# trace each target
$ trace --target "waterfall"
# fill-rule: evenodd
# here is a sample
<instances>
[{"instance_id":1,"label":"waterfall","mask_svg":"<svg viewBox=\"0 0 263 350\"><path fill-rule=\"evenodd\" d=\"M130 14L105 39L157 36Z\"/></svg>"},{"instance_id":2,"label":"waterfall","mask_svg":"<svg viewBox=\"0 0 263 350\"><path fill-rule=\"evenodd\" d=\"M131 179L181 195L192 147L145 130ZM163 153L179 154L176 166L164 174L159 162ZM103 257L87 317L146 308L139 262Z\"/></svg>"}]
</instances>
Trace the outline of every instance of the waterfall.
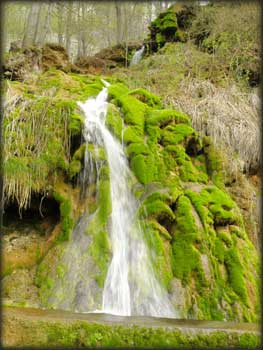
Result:
<instances>
[{"instance_id":1,"label":"waterfall","mask_svg":"<svg viewBox=\"0 0 263 350\"><path fill-rule=\"evenodd\" d=\"M143 45L142 48L136 51L132 58L131 63L130 61L130 66L137 64L140 60L144 51L145 47Z\"/></svg>"},{"instance_id":2,"label":"waterfall","mask_svg":"<svg viewBox=\"0 0 263 350\"><path fill-rule=\"evenodd\" d=\"M85 113L85 123L84 136L86 142L96 141L98 145L105 147L110 173L110 185L112 208L111 219L110 238L112 250L112 259L109 266L104 286L103 292L102 311L108 313L120 315L147 315L152 316L175 317L173 307L169 301L168 294L160 284L156 276L152 266L149 253L148 248L143 238L143 232L136 217L136 213L138 208L138 203L132 193L129 184L132 177L123 148L119 141L115 139L105 125L105 121L107 112L107 89L105 86L97 97L88 99L85 103L78 103ZM140 54L142 53L144 48L142 48ZM89 166L89 161L85 164Z\"/></svg>"},{"instance_id":3,"label":"waterfall","mask_svg":"<svg viewBox=\"0 0 263 350\"><path fill-rule=\"evenodd\" d=\"M84 181L89 189L89 183L98 188L98 179L100 175L100 170L103 162L93 159L92 153L88 151L90 146L94 146L98 150L104 147L109 168L110 183L111 211L108 228L112 253L103 287L99 287L94 279L94 272L98 269L88 251L93 238L84 232L96 215L96 210L93 214L85 213L75 228L58 265L63 268L63 276L59 279L57 267L55 274L55 283L49 291L50 295L48 302L50 307L80 312L102 312L111 314L127 316L134 315L143 315L161 317L178 317L170 303L167 291L160 284L153 268L149 249L144 240L144 234L136 215L139 205L132 193L130 183L134 182L134 178L129 168L128 161L125 155L123 146L111 133L105 125L108 104L107 99L108 93L107 89L108 83L102 80L105 86L96 98L90 98L84 103L78 102L85 115L83 135L86 143L88 145L84 161Z\"/></svg>"}]
</instances>

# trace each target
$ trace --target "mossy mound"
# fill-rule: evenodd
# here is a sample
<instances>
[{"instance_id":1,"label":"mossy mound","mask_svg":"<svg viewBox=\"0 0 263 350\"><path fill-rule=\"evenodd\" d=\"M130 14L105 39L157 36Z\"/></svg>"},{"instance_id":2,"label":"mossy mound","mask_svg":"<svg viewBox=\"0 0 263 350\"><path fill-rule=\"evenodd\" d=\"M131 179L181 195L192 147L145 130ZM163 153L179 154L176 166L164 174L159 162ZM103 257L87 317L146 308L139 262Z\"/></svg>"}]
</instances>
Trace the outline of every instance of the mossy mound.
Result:
<instances>
[{"instance_id":1,"label":"mossy mound","mask_svg":"<svg viewBox=\"0 0 263 350\"><path fill-rule=\"evenodd\" d=\"M145 40L146 44L151 52L155 52L164 46L166 42L186 41L183 32L179 28L177 18L177 6L171 6L170 8L160 14L151 24L149 28L150 31L149 38Z\"/></svg>"},{"instance_id":2,"label":"mossy mound","mask_svg":"<svg viewBox=\"0 0 263 350\"><path fill-rule=\"evenodd\" d=\"M147 99L143 102L140 96L132 95L117 84L110 87L111 102L119 107L119 116L123 118L124 124L123 138L126 145L126 152L130 162L130 166L142 186L137 195L142 201L139 213L145 234L145 238L151 248L153 264L161 281L175 298L178 292L172 288L173 280L181 280L181 288L188 290L191 296L180 311L186 317L205 319L254 321L258 318L259 299L258 288L258 258L254 247L247 237L239 208L226 192L223 182L222 166L219 155L208 137L201 138L191 126L187 116L173 110L157 109ZM149 187L158 182L158 190L149 192ZM116 137L120 137L120 133L116 133Z\"/></svg>"}]
</instances>

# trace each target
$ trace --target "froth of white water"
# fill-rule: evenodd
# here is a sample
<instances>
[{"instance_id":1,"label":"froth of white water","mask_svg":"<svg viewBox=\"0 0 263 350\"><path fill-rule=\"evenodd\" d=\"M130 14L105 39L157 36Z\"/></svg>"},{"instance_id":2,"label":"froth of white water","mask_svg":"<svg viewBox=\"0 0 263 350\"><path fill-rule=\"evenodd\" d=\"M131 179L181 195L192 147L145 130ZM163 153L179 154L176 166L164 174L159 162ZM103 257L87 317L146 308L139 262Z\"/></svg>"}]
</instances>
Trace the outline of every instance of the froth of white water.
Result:
<instances>
[{"instance_id":1,"label":"froth of white water","mask_svg":"<svg viewBox=\"0 0 263 350\"><path fill-rule=\"evenodd\" d=\"M132 58L131 63L130 61L130 66L137 64L140 60L144 51L145 47L143 45L142 48L138 50L135 52L133 57Z\"/></svg>"},{"instance_id":2,"label":"froth of white water","mask_svg":"<svg viewBox=\"0 0 263 350\"><path fill-rule=\"evenodd\" d=\"M177 317L170 302L166 291L160 284L153 269L148 248L143 238L143 232L136 218L136 213L138 208L138 204L131 191L129 184L132 175L131 175L128 164L122 145L117 141L106 127L105 122L107 111L107 89L105 86L96 98L90 98L84 103L78 102L78 104L83 110L85 114L85 121L84 138L87 143L91 142L105 147L108 162L110 170L110 185L112 206L110 236L112 251L112 259L109 266L103 290L102 312L118 315L128 316L133 315L143 315L165 317ZM86 154L85 161L85 167L90 167L91 163L89 158L89 154ZM103 81L106 87L108 83Z\"/></svg>"}]
</instances>

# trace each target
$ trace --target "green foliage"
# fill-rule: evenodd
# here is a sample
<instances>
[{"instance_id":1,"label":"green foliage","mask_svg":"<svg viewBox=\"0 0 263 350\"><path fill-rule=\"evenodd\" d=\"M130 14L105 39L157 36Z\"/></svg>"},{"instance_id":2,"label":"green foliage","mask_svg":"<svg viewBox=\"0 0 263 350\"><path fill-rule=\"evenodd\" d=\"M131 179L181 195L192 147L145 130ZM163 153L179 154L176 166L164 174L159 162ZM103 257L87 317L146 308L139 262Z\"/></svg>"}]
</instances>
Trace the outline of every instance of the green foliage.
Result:
<instances>
[{"instance_id":1,"label":"green foliage","mask_svg":"<svg viewBox=\"0 0 263 350\"><path fill-rule=\"evenodd\" d=\"M59 193L58 192L54 192L54 197L56 201L60 204L60 214L61 228L61 232L57 239L58 242L68 241L70 238L71 233L74 225L74 222L72 216L72 209L70 200L64 197Z\"/></svg>"},{"instance_id":2,"label":"green foliage","mask_svg":"<svg viewBox=\"0 0 263 350\"><path fill-rule=\"evenodd\" d=\"M256 53L259 46L260 21L258 3L247 3L225 4L224 5L216 4L213 6L202 6L197 13L196 19L194 20L190 29L190 35L201 49L208 52L213 55L213 59L218 66L229 74L238 82L244 85L252 82L253 78L258 79L260 58Z\"/></svg>"}]
</instances>

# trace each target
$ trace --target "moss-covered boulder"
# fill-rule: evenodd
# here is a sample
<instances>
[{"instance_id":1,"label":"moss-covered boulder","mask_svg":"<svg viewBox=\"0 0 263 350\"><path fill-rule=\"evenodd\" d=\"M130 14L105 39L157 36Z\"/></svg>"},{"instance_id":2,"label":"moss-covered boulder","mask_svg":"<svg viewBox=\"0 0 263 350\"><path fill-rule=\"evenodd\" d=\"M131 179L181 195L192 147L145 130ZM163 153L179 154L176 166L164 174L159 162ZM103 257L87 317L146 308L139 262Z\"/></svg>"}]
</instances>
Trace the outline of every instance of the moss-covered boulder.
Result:
<instances>
[{"instance_id":1,"label":"moss-covered boulder","mask_svg":"<svg viewBox=\"0 0 263 350\"><path fill-rule=\"evenodd\" d=\"M158 50L164 46L168 42L184 41L184 37L182 33L178 27L176 12L176 7L171 6L170 8L160 14L151 24L149 28L150 32L149 37L146 41L146 45L148 41L148 45L149 50L154 52Z\"/></svg>"}]
</instances>

